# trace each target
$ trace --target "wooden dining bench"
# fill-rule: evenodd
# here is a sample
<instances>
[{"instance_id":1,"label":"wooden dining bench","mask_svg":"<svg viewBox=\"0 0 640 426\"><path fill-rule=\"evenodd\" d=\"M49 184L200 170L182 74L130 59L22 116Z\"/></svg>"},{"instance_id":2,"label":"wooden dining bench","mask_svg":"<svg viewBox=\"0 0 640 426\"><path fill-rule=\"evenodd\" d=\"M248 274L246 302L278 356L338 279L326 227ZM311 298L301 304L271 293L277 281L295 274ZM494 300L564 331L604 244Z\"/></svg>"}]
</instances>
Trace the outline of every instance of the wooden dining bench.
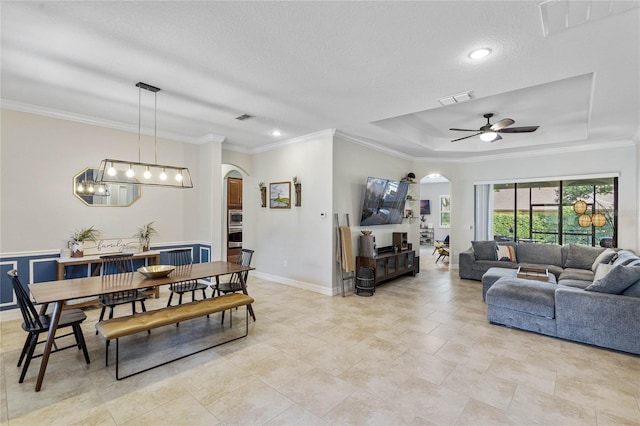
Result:
<instances>
[{"instance_id":1,"label":"wooden dining bench","mask_svg":"<svg viewBox=\"0 0 640 426\"><path fill-rule=\"evenodd\" d=\"M96 324L97 332L106 339L106 363L108 367L109 351L109 344L111 340L116 339L116 379L120 380L147 371L224 344L246 337L248 333L248 317L250 304L254 302L253 298L240 292L226 295L187 303L116 318L101 321ZM227 340L150 367L121 377L119 375L119 338L161 327L182 322L215 313L230 310L229 322L232 327L231 310L241 306L246 306L245 331L244 335Z\"/></svg>"}]
</instances>

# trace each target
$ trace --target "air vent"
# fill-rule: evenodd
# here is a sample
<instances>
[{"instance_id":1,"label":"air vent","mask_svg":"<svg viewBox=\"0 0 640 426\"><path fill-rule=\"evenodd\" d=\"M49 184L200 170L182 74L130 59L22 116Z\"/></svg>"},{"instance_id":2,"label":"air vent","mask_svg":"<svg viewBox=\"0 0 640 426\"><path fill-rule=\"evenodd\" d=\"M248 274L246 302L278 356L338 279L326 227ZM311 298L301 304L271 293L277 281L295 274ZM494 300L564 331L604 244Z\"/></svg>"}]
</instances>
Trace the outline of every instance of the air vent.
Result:
<instances>
[{"instance_id":1,"label":"air vent","mask_svg":"<svg viewBox=\"0 0 640 426\"><path fill-rule=\"evenodd\" d=\"M437 100L444 106L451 105L457 103L463 102L472 99L471 93L470 91L468 92L464 92L449 96L439 99Z\"/></svg>"},{"instance_id":2,"label":"air vent","mask_svg":"<svg viewBox=\"0 0 640 426\"><path fill-rule=\"evenodd\" d=\"M242 121L244 121L253 118L254 116L247 114L243 114L235 118L236 119Z\"/></svg>"}]
</instances>

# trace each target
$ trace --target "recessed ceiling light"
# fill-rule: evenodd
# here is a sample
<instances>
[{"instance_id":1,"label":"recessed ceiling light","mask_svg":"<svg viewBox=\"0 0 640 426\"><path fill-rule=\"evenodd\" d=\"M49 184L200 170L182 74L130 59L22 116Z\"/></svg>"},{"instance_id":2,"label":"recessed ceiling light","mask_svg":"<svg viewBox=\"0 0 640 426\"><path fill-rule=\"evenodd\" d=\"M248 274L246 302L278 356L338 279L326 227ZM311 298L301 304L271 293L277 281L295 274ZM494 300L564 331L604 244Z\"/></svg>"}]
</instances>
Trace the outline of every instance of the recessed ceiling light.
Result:
<instances>
[{"instance_id":1,"label":"recessed ceiling light","mask_svg":"<svg viewBox=\"0 0 640 426\"><path fill-rule=\"evenodd\" d=\"M468 56L472 59L481 59L490 55L492 51L490 48L484 47L482 48L476 49L470 52Z\"/></svg>"},{"instance_id":2,"label":"recessed ceiling light","mask_svg":"<svg viewBox=\"0 0 640 426\"><path fill-rule=\"evenodd\" d=\"M279 137L277 136L282 136L282 132L280 130L276 129L271 132L272 136Z\"/></svg>"}]
</instances>

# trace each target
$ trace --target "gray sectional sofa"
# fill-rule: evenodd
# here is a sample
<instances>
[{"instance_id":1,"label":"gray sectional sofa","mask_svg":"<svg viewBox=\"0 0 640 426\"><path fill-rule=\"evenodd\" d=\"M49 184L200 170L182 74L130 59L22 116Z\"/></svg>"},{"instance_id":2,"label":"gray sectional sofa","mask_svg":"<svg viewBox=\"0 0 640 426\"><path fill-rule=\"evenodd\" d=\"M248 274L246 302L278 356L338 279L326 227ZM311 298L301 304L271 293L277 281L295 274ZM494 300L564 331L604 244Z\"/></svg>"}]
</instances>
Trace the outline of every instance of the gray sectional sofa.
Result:
<instances>
[{"instance_id":1,"label":"gray sectional sofa","mask_svg":"<svg viewBox=\"0 0 640 426\"><path fill-rule=\"evenodd\" d=\"M496 242L473 242L471 249L460 254L460 277L476 277L480 274L483 287L483 296L487 304L487 317L490 322L566 339L636 354L640 354L640 257L628 250L597 248L572 244L565 246L532 243L510 244L514 249L515 259L497 260ZM540 280L517 278L517 266L546 268L549 272L548 278ZM496 258L491 259L491 250L496 251Z\"/></svg>"}]
</instances>

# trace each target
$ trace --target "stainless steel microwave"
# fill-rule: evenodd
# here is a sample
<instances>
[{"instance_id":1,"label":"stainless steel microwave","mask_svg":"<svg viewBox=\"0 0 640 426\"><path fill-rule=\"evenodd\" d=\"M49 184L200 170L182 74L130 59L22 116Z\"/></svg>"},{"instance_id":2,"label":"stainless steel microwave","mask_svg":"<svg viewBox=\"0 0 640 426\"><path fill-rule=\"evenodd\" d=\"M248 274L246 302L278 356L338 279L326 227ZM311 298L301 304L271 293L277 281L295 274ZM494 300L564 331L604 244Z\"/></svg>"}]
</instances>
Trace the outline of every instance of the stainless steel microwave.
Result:
<instances>
[{"instance_id":1,"label":"stainless steel microwave","mask_svg":"<svg viewBox=\"0 0 640 426\"><path fill-rule=\"evenodd\" d=\"M243 224L242 210L228 210L228 226L231 227L235 227L242 226Z\"/></svg>"}]
</instances>

